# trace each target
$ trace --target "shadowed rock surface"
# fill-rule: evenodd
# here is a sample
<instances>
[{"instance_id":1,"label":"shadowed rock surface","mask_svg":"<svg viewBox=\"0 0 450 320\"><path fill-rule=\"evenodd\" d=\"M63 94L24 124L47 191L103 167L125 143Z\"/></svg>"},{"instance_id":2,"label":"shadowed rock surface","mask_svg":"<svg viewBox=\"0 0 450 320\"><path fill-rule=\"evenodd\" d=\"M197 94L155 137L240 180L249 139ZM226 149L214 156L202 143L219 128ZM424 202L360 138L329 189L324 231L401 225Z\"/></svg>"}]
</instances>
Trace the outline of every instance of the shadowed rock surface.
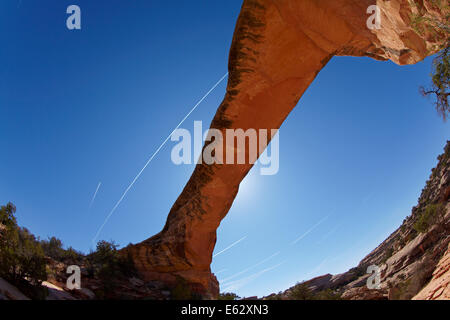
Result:
<instances>
[{"instance_id":1,"label":"shadowed rock surface","mask_svg":"<svg viewBox=\"0 0 450 320\"><path fill-rule=\"evenodd\" d=\"M359 0L244 0L240 15L237 21L229 56L229 77L226 94L212 121L211 126L225 133L225 129L278 129L319 72L333 56L344 56L369 57L379 60L390 60L398 64L413 64L439 51L444 44L446 35L430 27L418 26L412 17L416 15L428 17L434 21L442 21L445 15L435 1L422 1L394 0L389 1ZM216 242L216 229L229 210L238 191L240 183L251 168L253 164L220 164L208 165L203 163L197 165L189 181L169 212L166 224L160 233L138 244L123 249L130 253L138 270L147 281L162 281L172 286L176 284L179 278L185 279L195 291L207 297L216 297L219 292L218 282L210 270L213 250ZM379 6L381 14L381 28L370 30L365 23L370 15L366 13L369 6L375 4ZM229 153L235 154L240 150L229 146L229 141L225 141L224 157Z\"/></svg>"}]
</instances>

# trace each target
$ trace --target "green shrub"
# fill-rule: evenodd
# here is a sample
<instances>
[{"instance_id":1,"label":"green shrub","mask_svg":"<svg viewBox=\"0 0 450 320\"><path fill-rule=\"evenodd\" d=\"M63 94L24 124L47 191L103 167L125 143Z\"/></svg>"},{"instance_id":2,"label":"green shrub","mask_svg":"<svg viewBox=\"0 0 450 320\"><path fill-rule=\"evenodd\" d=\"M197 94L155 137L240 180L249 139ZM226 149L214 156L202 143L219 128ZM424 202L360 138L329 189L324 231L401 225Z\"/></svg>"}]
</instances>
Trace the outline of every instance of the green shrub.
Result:
<instances>
[{"instance_id":1,"label":"green shrub","mask_svg":"<svg viewBox=\"0 0 450 320\"><path fill-rule=\"evenodd\" d=\"M394 252L394 248L393 247L389 247L385 252L385 253L381 261L381 263L386 263L387 260L392 256Z\"/></svg>"},{"instance_id":2,"label":"green shrub","mask_svg":"<svg viewBox=\"0 0 450 320\"><path fill-rule=\"evenodd\" d=\"M41 245L44 251L46 256L53 258L54 260L61 261L64 255L64 251L62 242L61 240L56 238L57 237L52 237L47 240L43 240L41 241Z\"/></svg>"},{"instance_id":3,"label":"green shrub","mask_svg":"<svg viewBox=\"0 0 450 320\"><path fill-rule=\"evenodd\" d=\"M201 294L194 291L192 289L191 285L183 278L177 275L176 284L174 287L170 289L170 298L173 300L202 300L203 298Z\"/></svg>"},{"instance_id":4,"label":"green shrub","mask_svg":"<svg viewBox=\"0 0 450 320\"><path fill-rule=\"evenodd\" d=\"M176 300L190 300L194 297L193 296L191 289L187 282L183 278L179 277L178 276L176 285L171 291L171 299Z\"/></svg>"},{"instance_id":5,"label":"green shrub","mask_svg":"<svg viewBox=\"0 0 450 320\"><path fill-rule=\"evenodd\" d=\"M238 300L240 298L237 294L233 293L229 293L229 292L227 293L220 293L218 297L218 300Z\"/></svg>"},{"instance_id":6,"label":"green shrub","mask_svg":"<svg viewBox=\"0 0 450 320\"><path fill-rule=\"evenodd\" d=\"M363 265L359 265L356 267L351 269L353 272L355 276L355 280L362 276L366 274L367 266Z\"/></svg>"},{"instance_id":7,"label":"green shrub","mask_svg":"<svg viewBox=\"0 0 450 320\"><path fill-rule=\"evenodd\" d=\"M341 295L338 293L330 289L326 289L315 293L309 287L306 283L297 283L291 290L288 296L289 300L339 300Z\"/></svg>"},{"instance_id":8,"label":"green shrub","mask_svg":"<svg viewBox=\"0 0 450 320\"><path fill-rule=\"evenodd\" d=\"M84 255L78 251L71 247L67 248L69 249L64 250L63 259L66 263L71 264L81 264L81 263L84 259Z\"/></svg>"},{"instance_id":9,"label":"green shrub","mask_svg":"<svg viewBox=\"0 0 450 320\"><path fill-rule=\"evenodd\" d=\"M450 108L448 102L450 83L450 51L449 42L447 38L446 47L434 58L433 63L433 71L431 75L431 88L427 88L421 87L420 91L423 96L433 96L435 99L435 107L438 113L445 121L450 114ZM446 32L448 33L450 29L449 25L446 25ZM418 21L416 25L420 25L421 21Z\"/></svg>"},{"instance_id":10,"label":"green shrub","mask_svg":"<svg viewBox=\"0 0 450 320\"><path fill-rule=\"evenodd\" d=\"M137 273L136 272L132 259L128 254L126 255L120 254L117 249L118 245L112 241L110 242L102 240L97 243L96 251L91 253L87 256L86 263L90 276L94 276L100 280L102 284L102 288L101 291L104 292L104 298L109 298L112 293L113 295L117 284L118 280L133 276Z\"/></svg>"},{"instance_id":11,"label":"green shrub","mask_svg":"<svg viewBox=\"0 0 450 320\"><path fill-rule=\"evenodd\" d=\"M282 292L280 292L277 294L274 293L266 297L265 296L265 300L282 300L282 296L283 296Z\"/></svg>"},{"instance_id":12,"label":"green shrub","mask_svg":"<svg viewBox=\"0 0 450 320\"><path fill-rule=\"evenodd\" d=\"M289 299L296 300L314 300L315 295L314 294L310 288L304 283L298 283L293 287L288 295Z\"/></svg>"},{"instance_id":13,"label":"green shrub","mask_svg":"<svg viewBox=\"0 0 450 320\"><path fill-rule=\"evenodd\" d=\"M70 247L67 249L63 249L63 244L61 240L55 237L49 237L48 240L40 240L40 244L44 251L45 255L53 259L54 260L68 264L83 264L84 256L83 254Z\"/></svg>"},{"instance_id":14,"label":"green shrub","mask_svg":"<svg viewBox=\"0 0 450 320\"><path fill-rule=\"evenodd\" d=\"M16 219L14 215L16 211L16 207L10 201L7 205L3 206L1 206L0 211L0 224L2 224L6 229L11 228L15 228L17 227L17 223Z\"/></svg>"},{"instance_id":15,"label":"green shrub","mask_svg":"<svg viewBox=\"0 0 450 320\"><path fill-rule=\"evenodd\" d=\"M40 286L42 282L47 279L46 266L46 262L44 252L39 242L27 229L18 227L15 216L16 207L11 203L6 204L8 205L0 207L0 221L2 225L0 236L0 276L15 285L20 289L29 293L31 298L41 298L45 297L45 293Z\"/></svg>"},{"instance_id":16,"label":"green shrub","mask_svg":"<svg viewBox=\"0 0 450 320\"><path fill-rule=\"evenodd\" d=\"M319 292L315 295L315 300L340 300L342 295L330 289L326 289Z\"/></svg>"},{"instance_id":17,"label":"green shrub","mask_svg":"<svg viewBox=\"0 0 450 320\"><path fill-rule=\"evenodd\" d=\"M415 222L413 226L414 230L419 233L425 233L429 228L431 226L437 222L442 212L443 208L443 204L429 204L425 209L418 217Z\"/></svg>"}]
</instances>

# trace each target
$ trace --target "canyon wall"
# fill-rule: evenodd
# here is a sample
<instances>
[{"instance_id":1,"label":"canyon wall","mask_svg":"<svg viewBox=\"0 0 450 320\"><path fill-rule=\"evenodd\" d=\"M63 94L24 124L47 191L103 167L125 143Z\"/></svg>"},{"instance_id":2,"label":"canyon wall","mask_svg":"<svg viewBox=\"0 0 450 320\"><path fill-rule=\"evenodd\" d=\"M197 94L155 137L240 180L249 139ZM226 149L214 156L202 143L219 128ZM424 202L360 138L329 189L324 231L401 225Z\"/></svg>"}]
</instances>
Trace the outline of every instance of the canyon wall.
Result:
<instances>
[{"instance_id":1,"label":"canyon wall","mask_svg":"<svg viewBox=\"0 0 450 320\"><path fill-rule=\"evenodd\" d=\"M450 140L444 148L444 153L439 156L437 166L432 169L430 177L422 191L417 204L399 227L365 257L360 262L357 266L343 273L335 275L327 274L301 283L309 288L312 294L318 294L328 289L340 295L342 299L357 300L407 300L411 299L426 300L450 300ZM367 272L369 266L378 266L380 273L380 284L378 289L369 289L367 285L368 278L373 274ZM279 294L271 294L265 299L295 299L294 286Z\"/></svg>"},{"instance_id":2,"label":"canyon wall","mask_svg":"<svg viewBox=\"0 0 450 320\"><path fill-rule=\"evenodd\" d=\"M415 63L440 50L444 46L446 34L433 27L441 22L445 14L436 1L380 0L244 0L235 30L229 56L229 76L226 94L211 123L211 127L223 131L228 128L235 129L278 129L319 72L333 56L346 56L369 57L379 60L390 60L401 65ZM158 280L173 286L182 278L196 291L206 297L215 297L219 291L218 282L210 270L213 250L216 242L216 229L229 210L238 191L240 183L251 168L253 164L209 164L197 164L191 177L170 211L165 226L160 233L138 244L127 247L124 251L130 254L137 268L146 280ZM369 29L366 22L370 16L367 12L368 7L376 4L380 11L381 23L379 29ZM236 154L239 150L228 143L224 134L225 153ZM417 20L417 16L427 18Z\"/></svg>"}]
</instances>

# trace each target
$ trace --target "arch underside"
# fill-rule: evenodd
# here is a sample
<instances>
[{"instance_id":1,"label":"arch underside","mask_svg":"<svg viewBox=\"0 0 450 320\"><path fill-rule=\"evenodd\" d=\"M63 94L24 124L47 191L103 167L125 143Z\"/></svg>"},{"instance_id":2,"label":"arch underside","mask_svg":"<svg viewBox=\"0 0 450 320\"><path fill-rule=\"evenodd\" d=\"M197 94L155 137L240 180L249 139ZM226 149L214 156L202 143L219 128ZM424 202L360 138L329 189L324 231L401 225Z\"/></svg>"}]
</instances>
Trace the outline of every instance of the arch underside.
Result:
<instances>
[{"instance_id":1,"label":"arch underside","mask_svg":"<svg viewBox=\"0 0 450 320\"><path fill-rule=\"evenodd\" d=\"M445 42L445 34L430 32L418 33L412 24L411 15L416 13L441 18L445 16L440 9L432 5L432 1L420 1L420 6L414 6L407 0L376 1L367 0L244 0L236 26L229 55L229 77L225 96L211 123L211 128L222 130L225 141L225 129L278 129L320 71L334 55L365 56L380 60L390 60L398 64L413 64L438 51ZM197 165L187 184L169 212L166 224L160 233L138 244L123 249L131 255L137 268L145 279L175 284L179 276L189 282L194 289L208 297L215 297L219 291L218 282L209 269L216 240L216 229L229 210L238 191L240 183L251 168L251 164L219 164L208 165L203 163ZM367 28L367 7L377 4L381 14L381 29L371 29Z\"/></svg>"}]
</instances>

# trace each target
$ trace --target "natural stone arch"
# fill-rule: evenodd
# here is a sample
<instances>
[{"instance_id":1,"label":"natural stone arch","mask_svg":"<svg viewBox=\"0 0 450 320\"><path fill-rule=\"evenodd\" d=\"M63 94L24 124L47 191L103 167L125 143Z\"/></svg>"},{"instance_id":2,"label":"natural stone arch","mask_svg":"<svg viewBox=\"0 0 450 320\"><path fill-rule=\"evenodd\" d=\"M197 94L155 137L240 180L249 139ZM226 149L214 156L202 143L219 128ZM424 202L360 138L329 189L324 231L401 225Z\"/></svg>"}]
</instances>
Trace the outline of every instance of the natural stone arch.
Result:
<instances>
[{"instance_id":1,"label":"natural stone arch","mask_svg":"<svg viewBox=\"0 0 450 320\"><path fill-rule=\"evenodd\" d=\"M432 3L436 1L417 0L418 5L411 5L409 0L245 0L237 22L229 56L229 77L226 94L211 123L211 127L221 130L241 128L268 129L279 128L319 72L333 56L365 56L380 60L390 60L398 64L413 64L438 51L444 43L446 35L438 32L416 32L410 17L414 14L428 15L438 19L445 16L441 9ZM215 297L219 291L218 282L209 269L216 240L216 231L221 221L228 212L238 191L239 185L251 168L252 164L236 165L214 165L198 164L184 189L170 210L165 226L160 233L138 244L127 247L124 251L130 254L137 268L146 280L158 280L173 286L178 277L184 278L195 290L209 297ZM366 24L368 18L367 7L377 4L381 13L381 29L369 29Z\"/></svg>"}]
</instances>

